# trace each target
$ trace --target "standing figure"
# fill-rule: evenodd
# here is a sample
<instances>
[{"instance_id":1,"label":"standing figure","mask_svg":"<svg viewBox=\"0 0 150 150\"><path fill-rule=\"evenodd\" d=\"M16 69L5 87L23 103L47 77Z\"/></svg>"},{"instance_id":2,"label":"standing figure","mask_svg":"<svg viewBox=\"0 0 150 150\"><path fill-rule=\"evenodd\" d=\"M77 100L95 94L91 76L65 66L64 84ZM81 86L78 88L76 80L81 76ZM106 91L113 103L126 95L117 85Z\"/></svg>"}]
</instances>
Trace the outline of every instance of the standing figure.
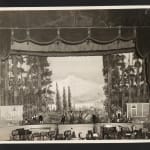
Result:
<instances>
[{"instance_id":1,"label":"standing figure","mask_svg":"<svg viewBox=\"0 0 150 150\"><path fill-rule=\"evenodd\" d=\"M41 115L39 115L39 123L42 124L43 124L43 116Z\"/></svg>"},{"instance_id":2,"label":"standing figure","mask_svg":"<svg viewBox=\"0 0 150 150\"><path fill-rule=\"evenodd\" d=\"M82 112L80 110L79 115L79 123L82 123Z\"/></svg>"},{"instance_id":3,"label":"standing figure","mask_svg":"<svg viewBox=\"0 0 150 150\"><path fill-rule=\"evenodd\" d=\"M66 119L65 115L63 114L61 119L61 123L64 124Z\"/></svg>"},{"instance_id":4,"label":"standing figure","mask_svg":"<svg viewBox=\"0 0 150 150\"><path fill-rule=\"evenodd\" d=\"M37 115L35 113L34 116L32 118L34 124L37 123Z\"/></svg>"},{"instance_id":5,"label":"standing figure","mask_svg":"<svg viewBox=\"0 0 150 150\"><path fill-rule=\"evenodd\" d=\"M74 115L72 110L70 113L70 123L72 124L74 121Z\"/></svg>"},{"instance_id":6,"label":"standing figure","mask_svg":"<svg viewBox=\"0 0 150 150\"><path fill-rule=\"evenodd\" d=\"M96 118L97 119L95 114L93 114L92 117L92 121L95 125L96 122Z\"/></svg>"}]
</instances>

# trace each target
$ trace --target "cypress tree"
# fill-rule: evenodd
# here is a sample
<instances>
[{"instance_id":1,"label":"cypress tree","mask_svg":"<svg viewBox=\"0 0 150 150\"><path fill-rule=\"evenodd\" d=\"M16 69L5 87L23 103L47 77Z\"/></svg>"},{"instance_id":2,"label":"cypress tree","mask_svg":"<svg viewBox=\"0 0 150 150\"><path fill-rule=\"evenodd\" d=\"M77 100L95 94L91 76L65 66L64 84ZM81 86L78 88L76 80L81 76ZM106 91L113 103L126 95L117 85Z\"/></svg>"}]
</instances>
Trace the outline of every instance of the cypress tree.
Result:
<instances>
[{"instance_id":1,"label":"cypress tree","mask_svg":"<svg viewBox=\"0 0 150 150\"><path fill-rule=\"evenodd\" d=\"M68 107L70 112L72 109L71 94L71 89L69 85L68 88Z\"/></svg>"},{"instance_id":2,"label":"cypress tree","mask_svg":"<svg viewBox=\"0 0 150 150\"><path fill-rule=\"evenodd\" d=\"M67 111L67 105L66 94L65 87L63 87L63 110L66 111Z\"/></svg>"},{"instance_id":3,"label":"cypress tree","mask_svg":"<svg viewBox=\"0 0 150 150\"><path fill-rule=\"evenodd\" d=\"M61 104L61 99L58 87L58 84L56 82L56 110L59 112L61 112L62 109Z\"/></svg>"}]
</instances>

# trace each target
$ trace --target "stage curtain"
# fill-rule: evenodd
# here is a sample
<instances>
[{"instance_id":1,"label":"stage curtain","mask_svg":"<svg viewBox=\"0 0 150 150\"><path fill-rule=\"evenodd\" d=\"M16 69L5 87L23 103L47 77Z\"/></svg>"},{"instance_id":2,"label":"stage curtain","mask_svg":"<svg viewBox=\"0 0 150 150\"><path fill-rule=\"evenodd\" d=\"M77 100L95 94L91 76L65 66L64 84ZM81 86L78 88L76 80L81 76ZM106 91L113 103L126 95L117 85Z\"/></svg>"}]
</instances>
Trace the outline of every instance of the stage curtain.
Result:
<instances>
[{"instance_id":1,"label":"stage curtain","mask_svg":"<svg viewBox=\"0 0 150 150\"><path fill-rule=\"evenodd\" d=\"M57 36L57 30L55 29L41 29L43 30L36 29L32 29L34 30L30 30L30 36L31 38L30 39L33 43L38 44L50 44L54 42L55 40L56 42Z\"/></svg>"},{"instance_id":2,"label":"stage curtain","mask_svg":"<svg viewBox=\"0 0 150 150\"><path fill-rule=\"evenodd\" d=\"M14 32L14 36L13 34L12 40L20 43L26 42L30 42L29 41L36 44L40 45L44 45L44 44L48 45L51 44L57 40L57 30L55 29L32 29L28 30L24 29L15 29Z\"/></svg>"},{"instance_id":3,"label":"stage curtain","mask_svg":"<svg viewBox=\"0 0 150 150\"><path fill-rule=\"evenodd\" d=\"M4 82L6 78L4 78L8 76L6 75L5 75L4 71L5 67L4 65L4 61L1 61L7 59L9 55L11 43L11 32L12 31L8 30L1 29L0 32L0 104L3 104L4 94L4 87L6 87L5 83L7 82Z\"/></svg>"},{"instance_id":4,"label":"stage curtain","mask_svg":"<svg viewBox=\"0 0 150 150\"><path fill-rule=\"evenodd\" d=\"M123 29L115 28L92 28L88 30L88 28L71 28L67 27L69 28L63 28L55 29L57 28L51 29L29 29L31 30L18 29L14 30L14 34L12 39L17 42L25 42L30 41L36 44L42 45L43 44L47 45L52 44L57 41L60 41L66 44L74 45L75 44L80 44L90 40L91 41L98 44L108 44L113 42L117 40L124 40L128 41L134 39L135 37L133 30L134 29L127 29L121 28Z\"/></svg>"},{"instance_id":5,"label":"stage curtain","mask_svg":"<svg viewBox=\"0 0 150 150\"><path fill-rule=\"evenodd\" d=\"M25 42L27 39L27 35L26 31L28 30L25 29L14 29L16 30L12 30L14 31L14 35L12 36L12 40L14 40L15 42L15 40L19 42Z\"/></svg>"},{"instance_id":6,"label":"stage curtain","mask_svg":"<svg viewBox=\"0 0 150 150\"><path fill-rule=\"evenodd\" d=\"M121 34L120 38L123 40L127 41L130 40L135 39L135 35L136 37L135 33L135 29L131 28L122 28L121 30Z\"/></svg>"},{"instance_id":7,"label":"stage curtain","mask_svg":"<svg viewBox=\"0 0 150 150\"><path fill-rule=\"evenodd\" d=\"M68 44L80 44L84 42L88 39L88 29L86 28L73 28L67 29L67 28L65 29L61 29L60 32L60 40L65 43Z\"/></svg>"},{"instance_id":8,"label":"stage curtain","mask_svg":"<svg viewBox=\"0 0 150 150\"><path fill-rule=\"evenodd\" d=\"M142 27L141 28L137 28L136 33L136 52L139 57L145 60L146 70L146 78L150 88L150 28L146 28Z\"/></svg>"},{"instance_id":9,"label":"stage curtain","mask_svg":"<svg viewBox=\"0 0 150 150\"><path fill-rule=\"evenodd\" d=\"M11 31L9 30L1 29L0 32L0 58L3 59L4 59L9 55L11 43Z\"/></svg>"},{"instance_id":10,"label":"stage curtain","mask_svg":"<svg viewBox=\"0 0 150 150\"><path fill-rule=\"evenodd\" d=\"M91 40L98 43L105 43L103 44L108 43L110 43L116 41L118 39L119 39L118 29L116 28L112 29L114 28L99 28L101 29L97 28L93 28L92 30L91 28Z\"/></svg>"}]
</instances>

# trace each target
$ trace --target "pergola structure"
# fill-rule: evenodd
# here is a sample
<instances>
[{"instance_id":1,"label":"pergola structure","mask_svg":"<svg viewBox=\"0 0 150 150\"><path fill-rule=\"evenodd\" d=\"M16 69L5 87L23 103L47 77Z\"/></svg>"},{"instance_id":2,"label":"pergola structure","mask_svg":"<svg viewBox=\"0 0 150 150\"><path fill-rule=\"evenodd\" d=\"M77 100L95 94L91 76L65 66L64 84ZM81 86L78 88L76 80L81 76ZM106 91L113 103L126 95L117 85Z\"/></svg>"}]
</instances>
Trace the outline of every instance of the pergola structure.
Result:
<instances>
[{"instance_id":1,"label":"pergola structure","mask_svg":"<svg viewBox=\"0 0 150 150\"><path fill-rule=\"evenodd\" d=\"M120 21L119 25L113 18L112 14L119 18L117 10L116 12L98 10L78 11L73 11L33 11L4 12L0 12L0 102L3 96L7 102L8 100L6 95L5 97L5 93L7 93L8 85L8 55L27 55L50 56L82 56L103 55L115 53L137 52L141 58L145 59L146 65L146 70L147 80L150 84L150 77L149 79L150 69L149 65L150 51L149 53L150 44L149 40L150 34L150 27L148 26L149 22L147 22L146 26L138 23L134 24L126 24L127 22ZM145 11L138 10L133 12L130 10L133 18L142 17L138 20L144 20L145 16L144 15ZM120 10L120 16L127 20L130 16L129 12L127 11Z\"/></svg>"}]
</instances>

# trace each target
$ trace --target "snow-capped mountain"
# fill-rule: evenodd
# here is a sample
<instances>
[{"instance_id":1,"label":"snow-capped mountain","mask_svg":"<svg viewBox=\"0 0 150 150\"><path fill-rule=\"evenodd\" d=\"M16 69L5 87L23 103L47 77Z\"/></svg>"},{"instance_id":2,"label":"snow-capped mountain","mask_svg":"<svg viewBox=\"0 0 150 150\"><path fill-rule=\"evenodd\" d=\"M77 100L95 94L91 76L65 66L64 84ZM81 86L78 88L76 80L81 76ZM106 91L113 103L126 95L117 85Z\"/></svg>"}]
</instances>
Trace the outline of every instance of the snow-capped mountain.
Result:
<instances>
[{"instance_id":1,"label":"snow-capped mountain","mask_svg":"<svg viewBox=\"0 0 150 150\"><path fill-rule=\"evenodd\" d=\"M63 93L63 87L65 87L66 88L66 92L67 94L67 87L70 86L71 90L71 95L73 103L78 103L93 102L102 101L106 98L105 97L103 90L103 86L105 85L101 85L97 83L87 80L77 77L73 75L71 75L66 78L61 80L53 81L53 83L52 87L55 92L56 90L56 84L57 82L58 86L60 93L61 97Z\"/></svg>"}]
</instances>

